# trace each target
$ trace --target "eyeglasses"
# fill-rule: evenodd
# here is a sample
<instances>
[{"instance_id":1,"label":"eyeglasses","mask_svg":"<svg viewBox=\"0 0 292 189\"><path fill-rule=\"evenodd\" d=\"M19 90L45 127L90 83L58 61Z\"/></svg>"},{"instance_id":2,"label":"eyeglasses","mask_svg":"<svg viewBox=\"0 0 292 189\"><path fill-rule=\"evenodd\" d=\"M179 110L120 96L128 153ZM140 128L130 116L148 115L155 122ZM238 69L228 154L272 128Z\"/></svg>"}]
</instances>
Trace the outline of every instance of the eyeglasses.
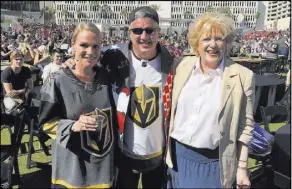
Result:
<instances>
[{"instance_id":1,"label":"eyeglasses","mask_svg":"<svg viewBox=\"0 0 292 189\"><path fill-rule=\"evenodd\" d=\"M147 27L149 28L137 28L129 29L136 35L141 35L143 32L144 31L148 34L150 35L154 33L154 31L158 28L151 28Z\"/></svg>"}]
</instances>

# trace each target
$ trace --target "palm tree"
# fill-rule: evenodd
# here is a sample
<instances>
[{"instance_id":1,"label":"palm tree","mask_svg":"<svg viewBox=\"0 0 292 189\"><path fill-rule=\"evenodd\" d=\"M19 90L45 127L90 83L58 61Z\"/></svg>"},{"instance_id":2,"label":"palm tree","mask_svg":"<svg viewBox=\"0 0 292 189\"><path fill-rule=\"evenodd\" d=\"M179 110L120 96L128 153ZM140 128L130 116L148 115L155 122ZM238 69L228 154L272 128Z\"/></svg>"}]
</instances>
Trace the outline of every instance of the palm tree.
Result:
<instances>
[{"instance_id":1,"label":"palm tree","mask_svg":"<svg viewBox=\"0 0 292 189\"><path fill-rule=\"evenodd\" d=\"M123 8L120 13L122 16L124 20L124 23L127 24L129 11L125 8Z\"/></svg>"},{"instance_id":2,"label":"palm tree","mask_svg":"<svg viewBox=\"0 0 292 189\"><path fill-rule=\"evenodd\" d=\"M161 10L161 6L157 4L151 4L150 7L152 7L155 11L156 9L156 12L163 10L162 8Z\"/></svg>"},{"instance_id":3,"label":"palm tree","mask_svg":"<svg viewBox=\"0 0 292 189\"><path fill-rule=\"evenodd\" d=\"M90 7L91 11L100 12L101 8L101 6L98 1L90 1Z\"/></svg>"},{"instance_id":4,"label":"palm tree","mask_svg":"<svg viewBox=\"0 0 292 189\"><path fill-rule=\"evenodd\" d=\"M79 20L82 16L82 12L80 7L76 12L77 13L77 17Z\"/></svg>"},{"instance_id":5,"label":"palm tree","mask_svg":"<svg viewBox=\"0 0 292 189\"><path fill-rule=\"evenodd\" d=\"M65 22L67 22L67 19L69 14L68 10L64 9L63 9L61 13L61 15L65 18Z\"/></svg>"},{"instance_id":6,"label":"palm tree","mask_svg":"<svg viewBox=\"0 0 292 189\"><path fill-rule=\"evenodd\" d=\"M22 1L21 4L20 8L21 10L21 15L20 20L23 26L23 9L25 5L25 1Z\"/></svg>"},{"instance_id":7,"label":"palm tree","mask_svg":"<svg viewBox=\"0 0 292 189\"><path fill-rule=\"evenodd\" d=\"M102 6L98 3L100 2L96 1L90 1L90 10L94 12L95 15L98 15L96 16L99 20L101 18L100 14L101 15Z\"/></svg>"},{"instance_id":8,"label":"palm tree","mask_svg":"<svg viewBox=\"0 0 292 189\"><path fill-rule=\"evenodd\" d=\"M70 23L72 23L72 18L74 23L74 13L73 12L69 12L68 17L69 19L70 17Z\"/></svg>"},{"instance_id":9,"label":"palm tree","mask_svg":"<svg viewBox=\"0 0 292 189\"><path fill-rule=\"evenodd\" d=\"M221 7L217 9L217 11L226 15L227 16L232 18L232 13L229 7Z\"/></svg>"},{"instance_id":10,"label":"palm tree","mask_svg":"<svg viewBox=\"0 0 292 189\"><path fill-rule=\"evenodd\" d=\"M254 32L255 31L258 21L258 20L260 17L260 12L256 12L256 16L255 14L256 20L254 28Z\"/></svg>"},{"instance_id":11,"label":"palm tree","mask_svg":"<svg viewBox=\"0 0 292 189\"><path fill-rule=\"evenodd\" d=\"M193 19L194 17L191 11L188 10L184 12L184 18L187 19Z\"/></svg>"},{"instance_id":12,"label":"palm tree","mask_svg":"<svg viewBox=\"0 0 292 189\"><path fill-rule=\"evenodd\" d=\"M105 19L110 18L110 15L112 12L109 6L105 4L103 6L102 4L101 11L101 18Z\"/></svg>"},{"instance_id":13,"label":"palm tree","mask_svg":"<svg viewBox=\"0 0 292 189\"><path fill-rule=\"evenodd\" d=\"M214 8L213 7L209 5L209 6L206 7L206 12L213 12L214 10Z\"/></svg>"},{"instance_id":14,"label":"palm tree","mask_svg":"<svg viewBox=\"0 0 292 189\"><path fill-rule=\"evenodd\" d=\"M42 19L40 18L44 17L45 12L45 8L42 8L40 11L40 15L39 19Z\"/></svg>"},{"instance_id":15,"label":"palm tree","mask_svg":"<svg viewBox=\"0 0 292 189\"><path fill-rule=\"evenodd\" d=\"M54 18L56 11L56 9L54 5L50 5L52 6L46 7L46 11L44 12L48 15L49 19L50 24L53 18Z\"/></svg>"}]
</instances>

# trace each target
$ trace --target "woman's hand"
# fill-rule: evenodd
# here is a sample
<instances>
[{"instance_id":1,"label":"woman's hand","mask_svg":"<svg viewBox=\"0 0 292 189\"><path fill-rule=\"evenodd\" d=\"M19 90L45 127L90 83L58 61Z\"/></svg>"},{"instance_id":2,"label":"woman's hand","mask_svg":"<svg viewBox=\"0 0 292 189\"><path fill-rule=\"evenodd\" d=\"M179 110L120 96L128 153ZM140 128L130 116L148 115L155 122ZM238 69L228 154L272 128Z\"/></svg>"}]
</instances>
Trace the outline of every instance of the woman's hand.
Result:
<instances>
[{"instance_id":1,"label":"woman's hand","mask_svg":"<svg viewBox=\"0 0 292 189\"><path fill-rule=\"evenodd\" d=\"M79 120L73 124L72 129L73 132L80 132L82 130L92 131L96 131L97 125L97 115L92 116L88 116L82 115L79 118Z\"/></svg>"},{"instance_id":2,"label":"woman's hand","mask_svg":"<svg viewBox=\"0 0 292 189\"><path fill-rule=\"evenodd\" d=\"M250 188L251 183L250 182L248 175L247 170L246 170L239 168L237 170L237 176L236 174L237 181L236 181L237 183L236 184L237 188L241 189L242 188Z\"/></svg>"},{"instance_id":3,"label":"woman's hand","mask_svg":"<svg viewBox=\"0 0 292 189\"><path fill-rule=\"evenodd\" d=\"M70 69L74 69L76 64L75 60L72 58L69 59L61 65L64 69L65 68L69 67Z\"/></svg>"},{"instance_id":4,"label":"woman's hand","mask_svg":"<svg viewBox=\"0 0 292 189\"><path fill-rule=\"evenodd\" d=\"M37 50L36 48L32 50L37 54L39 54L38 48Z\"/></svg>"}]
</instances>

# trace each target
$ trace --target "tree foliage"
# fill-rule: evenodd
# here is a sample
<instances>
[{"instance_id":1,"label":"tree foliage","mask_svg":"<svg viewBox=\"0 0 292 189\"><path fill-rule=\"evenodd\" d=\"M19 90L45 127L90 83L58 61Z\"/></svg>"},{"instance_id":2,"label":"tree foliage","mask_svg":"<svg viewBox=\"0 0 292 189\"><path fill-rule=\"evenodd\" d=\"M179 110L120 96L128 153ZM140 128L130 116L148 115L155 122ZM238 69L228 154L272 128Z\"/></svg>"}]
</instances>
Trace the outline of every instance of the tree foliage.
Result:
<instances>
[{"instance_id":1,"label":"tree foliage","mask_svg":"<svg viewBox=\"0 0 292 189\"><path fill-rule=\"evenodd\" d=\"M155 10L157 11L157 12L162 10L160 5L156 4L151 4L150 7L151 7Z\"/></svg>"},{"instance_id":2,"label":"tree foliage","mask_svg":"<svg viewBox=\"0 0 292 189\"><path fill-rule=\"evenodd\" d=\"M229 7L220 7L216 10L219 12L226 15L227 16L232 18L232 13Z\"/></svg>"}]
</instances>

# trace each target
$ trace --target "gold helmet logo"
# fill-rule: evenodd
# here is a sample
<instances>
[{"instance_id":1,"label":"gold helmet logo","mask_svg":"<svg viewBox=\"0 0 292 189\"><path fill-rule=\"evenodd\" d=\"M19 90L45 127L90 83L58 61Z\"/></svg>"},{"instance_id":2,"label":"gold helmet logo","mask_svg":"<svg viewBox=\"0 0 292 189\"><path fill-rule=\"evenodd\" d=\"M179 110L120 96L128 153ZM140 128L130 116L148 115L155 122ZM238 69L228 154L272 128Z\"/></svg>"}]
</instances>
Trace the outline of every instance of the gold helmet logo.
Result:
<instances>
[{"instance_id":1,"label":"gold helmet logo","mask_svg":"<svg viewBox=\"0 0 292 189\"><path fill-rule=\"evenodd\" d=\"M96 131L82 131L80 132L81 136L81 147L90 154L98 157L102 157L107 154L110 150L112 146L113 142L113 138L112 119L111 121L112 115L111 110L109 107L108 109L104 109L100 110L97 109L93 112L92 112L85 115L98 115L98 119Z\"/></svg>"},{"instance_id":2,"label":"gold helmet logo","mask_svg":"<svg viewBox=\"0 0 292 189\"><path fill-rule=\"evenodd\" d=\"M158 100L159 94L159 87L148 87L144 85L136 88L133 93L131 99L131 109L130 116L136 125L142 127L140 128L145 128L152 124L155 121L159 114L159 110L158 106L159 102Z\"/></svg>"}]
</instances>

